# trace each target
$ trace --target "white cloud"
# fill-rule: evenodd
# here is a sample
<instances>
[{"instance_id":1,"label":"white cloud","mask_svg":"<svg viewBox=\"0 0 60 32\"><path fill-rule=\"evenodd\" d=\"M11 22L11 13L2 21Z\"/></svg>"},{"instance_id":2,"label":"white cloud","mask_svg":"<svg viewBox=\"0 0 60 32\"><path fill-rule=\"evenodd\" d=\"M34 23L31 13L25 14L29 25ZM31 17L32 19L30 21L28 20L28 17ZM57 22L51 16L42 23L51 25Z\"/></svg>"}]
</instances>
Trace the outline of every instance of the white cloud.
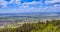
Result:
<instances>
[{"instance_id":1,"label":"white cloud","mask_svg":"<svg viewBox=\"0 0 60 32\"><path fill-rule=\"evenodd\" d=\"M9 7L6 5L11 4L17 4L18 6L22 4L21 3L20 1L22 0L12 0L9 2L8 2L4 0L0 0L0 8L4 8Z\"/></svg>"},{"instance_id":2,"label":"white cloud","mask_svg":"<svg viewBox=\"0 0 60 32\"><path fill-rule=\"evenodd\" d=\"M21 0L12 0L7 4L15 4L20 5L21 4Z\"/></svg>"},{"instance_id":3,"label":"white cloud","mask_svg":"<svg viewBox=\"0 0 60 32\"><path fill-rule=\"evenodd\" d=\"M7 2L3 0L0 0L0 8L4 8L7 7Z\"/></svg>"},{"instance_id":4,"label":"white cloud","mask_svg":"<svg viewBox=\"0 0 60 32\"><path fill-rule=\"evenodd\" d=\"M42 7L42 4L44 3L40 2L32 1L34 2L26 2L21 5L20 8L29 8L38 7Z\"/></svg>"},{"instance_id":5,"label":"white cloud","mask_svg":"<svg viewBox=\"0 0 60 32\"><path fill-rule=\"evenodd\" d=\"M31 2L26 2L22 4L43 4L40 2L35 1Z\"/></svg>"},{"instance_id":6,"label":"white cloud","mask_svg":"<svg viewBox=\"0 0 60 32\"><path fill-rule=\"evenodd\" d=\"M46 0L45 3L45 5L52 6L51 9L53 9L53 6L57 8L58 7L60 7L60 3L59 5L60 1L60 0L54 0L48 1L50 0Z\"/></svg>"},{"instance_id":7,"label":"white cloud","mask_svg":"<svg viewBox=\"0 0 60 32\"><path fill-rule=\"evenodd\" d=\"M50 0L52 1L46 0L45 3L46 4L48 4L60 2L60 0Z\"/></svg>"}]
</instances>

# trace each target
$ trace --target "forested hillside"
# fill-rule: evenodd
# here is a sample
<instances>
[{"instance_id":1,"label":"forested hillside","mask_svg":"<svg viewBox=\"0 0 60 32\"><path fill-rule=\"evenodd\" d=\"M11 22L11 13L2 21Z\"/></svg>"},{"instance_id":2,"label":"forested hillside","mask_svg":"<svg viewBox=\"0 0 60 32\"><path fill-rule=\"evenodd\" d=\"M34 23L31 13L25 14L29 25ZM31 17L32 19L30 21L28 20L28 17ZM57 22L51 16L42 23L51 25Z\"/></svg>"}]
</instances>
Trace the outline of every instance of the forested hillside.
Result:
<instances>
[{"instance_id":1,"label":"forested hillside","mask_svg":"<svg viewBox=\"0 0 60 32\"><path fill-rule=\"evenodd\" d=\"M17 28L2 28L4 29L0 28L0 32L60 32L60 20L56 20L48 21L48 20L45 22L40 22L40 21L37 23L25 23L21 26Z\"/></svg>"}]
</instances>

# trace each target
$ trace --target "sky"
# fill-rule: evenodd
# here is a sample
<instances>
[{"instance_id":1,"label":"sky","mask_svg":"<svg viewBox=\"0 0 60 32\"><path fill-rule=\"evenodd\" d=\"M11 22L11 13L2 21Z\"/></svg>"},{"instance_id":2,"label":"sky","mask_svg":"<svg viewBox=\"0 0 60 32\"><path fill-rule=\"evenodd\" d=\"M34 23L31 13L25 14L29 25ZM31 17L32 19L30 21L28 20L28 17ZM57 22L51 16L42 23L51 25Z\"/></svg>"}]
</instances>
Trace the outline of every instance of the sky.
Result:
<instances>
[{"instance_id":1,"label":"sky","mask_svg":"<svg viewBox=\"0 0 60 32\"><path fill-rule=\"evenodd\" d=\"M34 12L60 12L60 0L0 0L0 13L21 13Z\"/></svg>"}]
</instances>

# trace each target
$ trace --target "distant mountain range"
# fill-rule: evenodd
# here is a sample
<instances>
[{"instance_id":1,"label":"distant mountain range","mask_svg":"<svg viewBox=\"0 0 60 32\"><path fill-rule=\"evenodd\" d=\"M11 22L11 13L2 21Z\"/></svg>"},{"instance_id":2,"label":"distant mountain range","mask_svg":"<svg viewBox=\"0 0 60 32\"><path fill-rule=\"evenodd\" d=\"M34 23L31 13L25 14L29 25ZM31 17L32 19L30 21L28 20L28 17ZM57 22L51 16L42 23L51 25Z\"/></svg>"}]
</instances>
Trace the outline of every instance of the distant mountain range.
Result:
<instances>
[{"instance_id":1,"label":"distant mountain range","mask_svg":"<svg viewBox=\"0 0 60 32\"><path fill-rule=\"evenodd\" d=\"M34 15L38 15L47 14L57 14L55 15L60 14L60 12L55 13L51 12L47 12L46 14L46 12L44 13L40 12L42 13L38 12L30 12L32 13L28 12L30 13L0 13L0 17L4 17L7 16L5 17L10 16L29 16L30 14L30 16Z\"/></svg>"},{"instance_id":2,"label":"distant mountain range","mask_svg":"<svg viewBox=\"0 0 60 32\"><path fill-rule=\"evenodd\" d=\"M0 13L0 15L13 15L16 14L14 15L19 14L60 14L60 12L26 12L24 13Z\"/></svg>"}]
</instances>

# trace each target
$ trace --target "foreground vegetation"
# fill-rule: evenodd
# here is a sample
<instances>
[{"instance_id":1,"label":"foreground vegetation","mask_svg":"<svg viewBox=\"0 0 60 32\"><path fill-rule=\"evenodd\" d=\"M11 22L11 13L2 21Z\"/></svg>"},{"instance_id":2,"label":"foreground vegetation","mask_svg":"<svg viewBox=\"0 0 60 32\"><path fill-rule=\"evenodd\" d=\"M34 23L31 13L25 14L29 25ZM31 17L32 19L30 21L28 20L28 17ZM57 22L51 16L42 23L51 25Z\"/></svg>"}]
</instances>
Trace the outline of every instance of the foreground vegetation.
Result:
<instances>
[{"instance_id":1,"label":"foreground vegetation","mask_svg":"<svg viewBox=\"0 0 60 32\"><path fill-rule=\"evenodd\" d=\"M0 32L60 32L60 20L55 20L49 21L47 20L46 22L42 22L38 21L38 23L25 23L21 26L17 28L2 28L4 29L0 28Z\"/></svg>"}]
</instances>

